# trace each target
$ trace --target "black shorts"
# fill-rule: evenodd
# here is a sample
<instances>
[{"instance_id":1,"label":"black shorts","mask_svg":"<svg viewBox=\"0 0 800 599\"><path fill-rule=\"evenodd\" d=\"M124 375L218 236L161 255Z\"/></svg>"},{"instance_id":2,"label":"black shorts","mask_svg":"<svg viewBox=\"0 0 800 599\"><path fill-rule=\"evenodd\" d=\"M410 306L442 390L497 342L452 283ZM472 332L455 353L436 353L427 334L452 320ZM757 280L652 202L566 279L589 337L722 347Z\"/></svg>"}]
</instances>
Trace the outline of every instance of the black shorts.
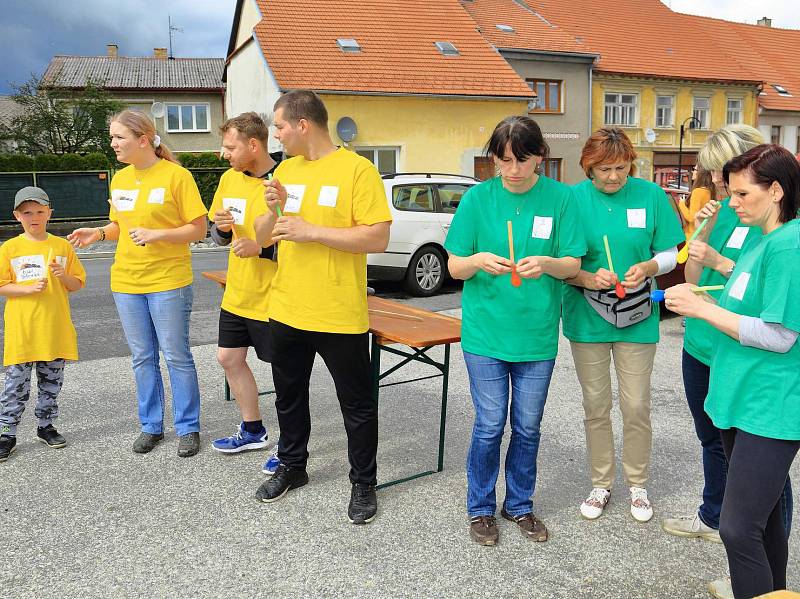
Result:
<instances>
[{"instance_id":1,"label":"black shorts","mask_svg":"<svg viewBox=\"0 0 800 599\"><path fill-rule=\"evenodd\" d=\"M231 348L254 347L257 357L264 362L271 362L272 356L272 345L270 339L269 326L268 322L248 318L233 314L220 308L218 346L222 348Z\"/></svg>"}]
</instances>

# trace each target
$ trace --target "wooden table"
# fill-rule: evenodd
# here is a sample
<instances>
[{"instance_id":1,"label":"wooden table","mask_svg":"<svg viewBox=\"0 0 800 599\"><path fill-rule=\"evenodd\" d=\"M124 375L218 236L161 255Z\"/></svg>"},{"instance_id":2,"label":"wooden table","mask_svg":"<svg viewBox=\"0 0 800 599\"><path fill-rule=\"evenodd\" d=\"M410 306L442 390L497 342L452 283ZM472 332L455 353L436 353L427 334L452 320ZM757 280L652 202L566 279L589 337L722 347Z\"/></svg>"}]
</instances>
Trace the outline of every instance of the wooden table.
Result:
<instances>
[{"instance_id":1,"label":"wooden table","mask_svg":"<svg viewBox=\"0 0 800 599\"><path fill-rule=\"evenodd\" d=\"M369 328L371 335L371 373L374 397L377 404L381 388L435 378L442 378L442 384L437 468L378 485L382 488L442 471L445 447L445 432L451 344L461 342L461 323L459 319L374 296L368 296ZM408 365L417 362L437 369L438 373L395 382L381 383L384 379ZM381 372L381 357L382 351L400 356L404 360ZM203 276L224 286L227 280L226 271L202 272ZM430 356L429 351L438 346L444 346L444 359L440 362ZM226 399L230 399L229 389L226 382Z\"/></svg>"}]
</instances>

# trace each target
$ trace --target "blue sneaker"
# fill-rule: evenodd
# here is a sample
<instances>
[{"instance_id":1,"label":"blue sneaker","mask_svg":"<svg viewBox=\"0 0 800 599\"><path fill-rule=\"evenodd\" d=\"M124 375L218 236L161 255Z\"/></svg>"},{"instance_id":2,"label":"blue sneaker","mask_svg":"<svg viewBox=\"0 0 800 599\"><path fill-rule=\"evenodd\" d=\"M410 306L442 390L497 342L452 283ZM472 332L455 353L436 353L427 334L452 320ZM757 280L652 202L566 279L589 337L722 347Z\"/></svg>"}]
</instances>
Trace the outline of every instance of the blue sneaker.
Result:
<instances>
[{"instance_id":1,"label":"blue sneaker","mask_svg":"<svg viewBox=\"0 0 800 599\"><path fill-rule=\"evenodd\" d=\"M217 439L212 442L213 449L225 453L235 453L263 448L267 446L267 431L263 427L261 433L251 434L244 429L244 423L241 423L238 428L237 433L233 436Z\"/></svg>"},{"instance_id":2,"label":"blue sneaker","mask_svg":"<svg viewBox=\"0 0 800 599\"><path fill-rule=\"evenodd\" d=\"M267 475L270 476L274 475L278 467L281 463L277 456L278 449L278 445L275 445L269 457L262 467L262 472Z\"/></svg>"}]
</instances>

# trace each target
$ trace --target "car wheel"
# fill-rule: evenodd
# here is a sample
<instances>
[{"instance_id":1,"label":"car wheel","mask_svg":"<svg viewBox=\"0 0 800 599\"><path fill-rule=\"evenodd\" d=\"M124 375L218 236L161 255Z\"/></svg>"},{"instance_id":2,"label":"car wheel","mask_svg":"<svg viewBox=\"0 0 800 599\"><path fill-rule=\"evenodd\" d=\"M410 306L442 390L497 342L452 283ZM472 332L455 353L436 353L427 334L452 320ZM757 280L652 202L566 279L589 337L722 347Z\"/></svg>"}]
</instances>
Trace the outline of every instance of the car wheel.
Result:
<instances>
[{"instance_id":1,"label":"car wheel","mask_svg":"<svg viewBox=\"0 0 800 599\"><path fill-rule=\"evenodd\" d=\"M428 246L422 248L415 253L408 265L405 280L408 291L412 294L418 296L430 296L436 293L441 289L447 272L444 255L439 249L433 246Z\"/></svg>"}]
</instances>

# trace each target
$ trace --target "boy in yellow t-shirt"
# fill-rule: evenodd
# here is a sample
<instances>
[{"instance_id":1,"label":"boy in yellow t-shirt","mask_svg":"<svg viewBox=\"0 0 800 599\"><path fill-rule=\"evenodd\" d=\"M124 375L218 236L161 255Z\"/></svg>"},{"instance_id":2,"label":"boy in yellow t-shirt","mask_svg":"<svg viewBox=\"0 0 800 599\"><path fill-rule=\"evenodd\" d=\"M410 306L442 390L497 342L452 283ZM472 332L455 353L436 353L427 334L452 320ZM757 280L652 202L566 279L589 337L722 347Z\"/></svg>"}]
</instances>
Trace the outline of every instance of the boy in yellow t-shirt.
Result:
<instances>
[{"instance_id":1,"label":"boy in yellow t-shirt","mask_svg":"<svg viewBox=\"0 0 800 599\"><path fill-rule=\"evenodd\" d=\"M47 194L39 187L25 187L16 194L13 215L22 225L24 233L0 245L0 295L7 298L4 314L5 333L4 346L5 386L0 403L0 462L5 461L16 447L16 430L30 393L30 377L35 366L38 383L38 395L35 413L38 419L37 438L52 448L63 448L67 443L52 424L58 415L57 396L62 386L65 360L78 360L76 331L71 320L68 293L80 289L85 284L85 272L70 243L47 233L46 226L52 212Z\"/></svg>"}]
</instances>

